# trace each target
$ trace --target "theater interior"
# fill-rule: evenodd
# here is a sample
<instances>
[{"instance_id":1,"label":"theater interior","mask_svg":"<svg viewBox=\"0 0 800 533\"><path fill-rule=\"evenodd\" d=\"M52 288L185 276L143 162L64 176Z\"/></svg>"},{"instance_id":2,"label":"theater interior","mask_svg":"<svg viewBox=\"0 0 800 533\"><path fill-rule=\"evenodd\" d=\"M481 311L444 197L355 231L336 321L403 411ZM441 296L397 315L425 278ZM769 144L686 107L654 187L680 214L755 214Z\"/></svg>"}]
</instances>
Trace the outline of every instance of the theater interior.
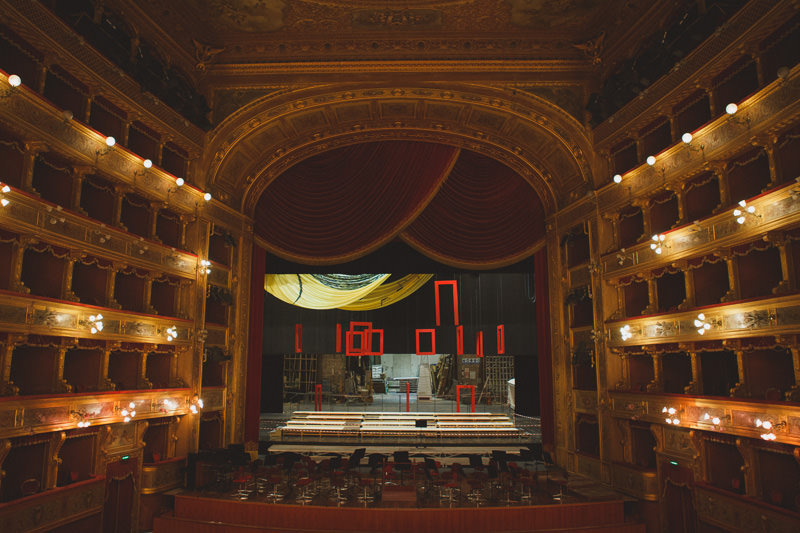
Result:
<instances>
[{"instance_id":1,"label":"theater interior","mask_svg":"<svg viewBox=\"0 0 800 533\"><path fill-rule=\"evenodd\" d=\"M459 532L786 533L800 531L800 16L796 0L0 0L0 528L4 532Z\"/></svg>"}]
</instances>

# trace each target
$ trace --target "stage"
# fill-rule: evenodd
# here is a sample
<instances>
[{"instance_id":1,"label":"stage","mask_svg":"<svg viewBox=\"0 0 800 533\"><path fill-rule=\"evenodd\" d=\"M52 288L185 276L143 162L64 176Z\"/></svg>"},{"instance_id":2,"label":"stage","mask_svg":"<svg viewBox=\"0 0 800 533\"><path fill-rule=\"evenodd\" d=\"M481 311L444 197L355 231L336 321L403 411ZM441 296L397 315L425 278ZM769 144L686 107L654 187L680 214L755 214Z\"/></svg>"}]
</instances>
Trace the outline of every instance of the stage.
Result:
<instances>
[{"instance_id":1,"label":"stage","mask_svg":"<svg viewBox=\"0 0 800 533\"><path fill-rule=\"evenodd\" d=\"M354 448L367 448L367 453L383 453L400 450L414 452L423 451L428 454L483 454L493 450L516 452L531 443L531 434L517 427L507 415L500 413L444 413L416 412L396 413L367 411L359 412L311 411L296 411L286 422L269 433L272 451L349 453Z\"/></svg>"}]
</instances>

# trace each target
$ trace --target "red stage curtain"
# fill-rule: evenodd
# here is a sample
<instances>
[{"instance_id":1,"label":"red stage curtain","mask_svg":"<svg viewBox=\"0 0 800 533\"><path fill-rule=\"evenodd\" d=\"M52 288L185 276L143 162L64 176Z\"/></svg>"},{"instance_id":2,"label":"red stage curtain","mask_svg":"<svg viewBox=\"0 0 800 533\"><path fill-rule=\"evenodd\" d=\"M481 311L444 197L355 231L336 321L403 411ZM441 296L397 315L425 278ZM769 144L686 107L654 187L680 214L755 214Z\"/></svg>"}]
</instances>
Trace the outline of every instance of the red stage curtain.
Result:
<instances>
[{"instance_id":1,"label":"red stage curtain","mask_svg":"<svg viewBox=\"0 0 800 533\"><path fill-rule=\"evenodd\" d=\"M257 245L253 245L250 295L248 351L245 404L245 442L258 442L261 404L261 378L264 302L264 279L266 267L266 251Z\"/></svg>"},{"instance_id":2,"label":"red stage curtain","mask_svg":"<svg viewBox=\"0 0 800 533\"><path fill-rule=\"evenodd\" d=\"M534 271L536 303L537 349L539 372L540 410L542 441L544 449L553 451L554 443L553 387L551 347L550 342L550 322L547 254L546 248L538 251L534 257Z\"/></svg>"},{"instance_id":3,"label":"red stage curtain","mask_svg":"<svg viewBox=\"0 0 800 533\"><path fill-rule=\"evenodd\" d=\"M256 232L267 241L270 252L291 260L309 264L333 264L355 259L376 249L395 237L431 200L447 176L458 155L458 149L445 145L403 141L360 144L336 149L302 161L282 174L269 185L259 201L255 214Z\"/></svg>"},{"instance_id":4,"label":"red stage curtain","mask_svg":"<svg viewBox=\"0 0 800 533\"><path fill-rule=\"evenodd\" d=\"M445 184L425 210L401 235L402 239L422 253L443 263L463 267L493 268L513 263L531 255L544 233L544 214L540 200L528 182L507 166L479 154L464 150L461 154Z\"/></svg>"}]
</instances>

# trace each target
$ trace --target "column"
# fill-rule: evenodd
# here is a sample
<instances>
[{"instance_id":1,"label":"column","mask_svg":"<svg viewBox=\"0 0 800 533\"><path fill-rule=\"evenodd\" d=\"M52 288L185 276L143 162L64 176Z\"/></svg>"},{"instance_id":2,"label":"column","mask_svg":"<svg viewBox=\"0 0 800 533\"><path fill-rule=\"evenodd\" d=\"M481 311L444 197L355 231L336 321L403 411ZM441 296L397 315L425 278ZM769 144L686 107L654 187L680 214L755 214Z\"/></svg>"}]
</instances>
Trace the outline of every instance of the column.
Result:
<instances>
[{"instance_id":1,"label":"column","mask_svg":"<svg viewBox=\"0 0 800 533\"><path fill-rule=\"evenodd\" d=\"M121 309L121 305L115 300L115 293L116 273L123 267L114 261L111 269L108 270L106 281L106 306L113 309Z\"/></svg>"},{"instance_id":2,"label":"column","mask_svg":"<svg viewBox=\"0 0 800 533\"><path fill-rule=\"evenodd\" d=\"M23 284L21 277L24 255L25 250L31 241L31 237L27 235L21 235L19 240L14 242L12 248L12 256L10 266L10 289L13 291L27 294L31 291Z\"/></svg>"},{"instance_id":3,"label":"column","mask_svg":"<svg viewBox=\"0 0 800 533\"><path fill-rule=\"evenodd\" d=\"M615 350L610 350L611 354L616 355L620 358L621 364L622 374L615 387L617 391L630 391L631 387L630 382L630 355L620 350Z\"/></svg>"},{"instance_id":4,"label":"column","mask_svg":"<svg viewBox=\"0 0 800 533\"><path fill-rule=\"evenodd\" d=\"M26 335L21 335L9 334L5 343L0 346L0 395L17 395L20 391L13 383L10 376L13 353L16 346L22 343L27 339Z\"/></svg>"},{"instance_id":5,"label":"column","mask_svg":"<svg viewBox=\"0 0 800 533\"><path fill-rule=\"evenodd\" d=\"M145 312L149 314L157 315L158 313L156 309L151 305L152 289L153 278L154 274L150 271L144 281L144 290L143 301Z\"/></svg>"},{"instance_id":6,"label":"column","mask_svg":"<svg viewBox=\"0 0 800 533\"><path fill-rule=\"evenodd\" d=\"M642 314L654 314L658 312L659 307L658 298L657 283L657 279L648 273L648 275L646 279L648 287L648 296L649 302Z\"/></svg>"},{"instance_id":7,"label":"column","mask_svg":"<svg viewBox=\"0 0 800 533\"><path fill-rule=\"evenodd\" d=\"M737 270L737 257L730 254L726 254L725 258L727 270L729 289L727 293L722 297L721 302L735 301L739 299L740 290L738 281Z\"/></svg>"},{"instance_id":8,"label":"column","mask_svg":"<svg viewBox=\"0 0 800 533\"><path fill-rule=\"evenodd\" d=\"M58 350L58 354L56 362L55 381L54 388L55 393L67 393L72 392L73 387L67 383L63 376L64 376L65 357L66 353L74 344L70 344L66 339L62 339L62 343Z\"/></svg>"},{"instance_id":9,"label":"column","mask_svg":"<svg viewBox=\"0 0 800 533\"><path fill-rule=\"evenodd\" d=\"M789 346L792 356L795 385L785 393L785 399L788 401L793 401L795 402L800 401L800 348L798 348L798 344L795 342Z\"/></svg>"},{"instance_id":10,"label":"column","mask_svg":"<svg viewBox=\"0 0 800 533\"><path fill-rule=\"evenodd\" d=\"M649 354L652 360L653 364L654 375L653 379L646 387L647 392L663 392L663 361L662 354L653 352Z\"/></svg>"},{"instance_id":11,"label":"column","mask_svg":"<svg viewBox=\"0 0 800 533\"><path fill-rule=\"evenodd\" d=\"M747 397L746 382L746 372L744 358L744 351L739 347L736 348L735 353L737 360L737 365L739 380L739 382L731 389L730 394L731 397Z\"/></svg>"},{"instance_id":12,"label":"column","mask_svg":"<svg viewBox=\"0 0 800 533\"><path fill-rule=\"evenodd\" d=\"M756 452L750 439L742 438L737 438L735 442L744 462L742 469L744 475L745 495L754 498L758 498L762 495L756 475Z\"/></svg>"},{"instance_id":13,"label":"column","mask_svg":"<svg viewBox=\"0 0 800 533\"><path fill-rule=\"evenodd\" d=\"M42 483L42 489L45 490L56 488L58 471L62 462L59 456L60 450L66 439L66 433L63 431L52 433L48 445L48 455L46 459L46 467L45 478Z\"/></svg>"},{"instance_id":14,"label":"column","mask_svg":"<svg viewBox=\"0 0 800 533\"><path fill-rule=\"evenodd\" d=\"M150 218L148 222L149 228L149 238L157 242L162 242L158 235L157 231L158 215L162 204L159 202L150 202L150 212L149 214Z\"/></svg>"},{"instance_id":15,"label":"column","mask_svg":"<svg viewBox=\"0 0 800 533\"><path fill-rule=\"evenodd\" d=\"M685 188L684 190L685 183L683 183L678 187L672 189L676 199L678 210L678 219L676 225L681 225L687 222L686 218L685 193Z\"/></svg>"},{"instance_id":16,"label":"column","mask_svg":"<svg viewBox=\"0 0 800 533\"><path fill-rule=\"evenodd\" d=\"M123 229L128 230L121 222L122 208L122 204L126 190L125 188L116 186L118 187L114 187L114 192L115 196L114 201L114 209L112 217L112 226L120 227Z\"/></svg>"},{"instance_id":17,"label":"column","mask_svg":"<svg viewBox=\"0 0 800 533\"><path fill-rule=\"evenodd\" d=\"M678 309L683 310L694 308L696 306L695 297L695 286L693 274L693 271L688 268L688 263L684 263L679 267L682 269L684 276L685 290L686 296L684 301L678 307Z\"/></svg>"},{"instance_id":18,"label":"column","mask_svg":"<svg viewBox=\"0 0 800 533\"><path fill-rule=\"evenodd\" d=\"M76 253L70 253L66 259L62 275L62 299L67 300L65 301L79 302L80 298L72 291L72 282L75 262L77 261L82 254Z\"/></svg>"},{"instance_id":19,"label":"column","mask_svg":"<svg viewBox=\"0 0 800 533\"><path fill-rule=\"evenodd\" d=\"M111 381L108 374L109 368L109 364L111 352L119 348L121 343L117 342L113 342L107 344L102 350L98 389L101 391L112 391L116 389L116 385Z\"/></svg>"},{"instance_id":20,"label":"column","mask_svg":"<svg viewBox=\"0 0 800 533\"><path fill-rule=\"evenodd\" d=\"M634 206L635 205L639 206L642 212L643 230L644 235L649 238L652 234L652 226L650 216L650 205L649 200L645 200L640 202L634 202Z\"/></svg>"},{"instance_id":21,"label":"column","mask_svg":"<svg viewBox=\"0 0 800 533\"><path fill-rule=\"evenodd\" d=\"M732 205L733 201L730 197L730 193L728 183L728 173L724 166L724 162L718 162L710 165L712 171L718 178L720 197L720 205L725 206Z\"/></svg>"},{"instance_id":22,"label":"column","mask_svg":"<svg viewBox=\"0 0 800 533\"><path fill-rule=\"evenodd\" d=\"M34 142L27 142L24 146L26 154L23 163L23 167L21 179L21 189L29 192L33 192L33 187L32 185L34 166L36 158L39 154L49 150L45 143L36 141Z\"/></svg>"},{"instance_id":23,"label":"column","mask_svg":"<svg viewBox=\"0 0 800 533\"><path fill-rule=\"evenodd\" d=\"M145 350L140 352L141 360L141 365L139 370L138 383L138 389L152 389L152 383L146 378L147 358L150 350Z\"/></svg>"},{"instance_id":24,"label":"column","mask_svg":"<svg viewBox=\"0 0 800 533\"><path fill-rule=\"evenodd\" d=\"M82 184L84 179L87 174L91 174L93 171L93 167L83 166L73 168L73 188L70 208L75 211L86 214L86 211L82 209L81 204Z\"/></svg>"},{"instance_id":25,"label":"column","mask_svg":"<svg viewBox=\"0 0 800 533\"><path fill-rule=\"evenodd\" d=\"M684 391L686 394L701 395L703 391L702 388L702 362L699 353L694 349L689 349L688 353L690 360L692 376L692 381L685 387Z\"/></svg>"}]
</instances>

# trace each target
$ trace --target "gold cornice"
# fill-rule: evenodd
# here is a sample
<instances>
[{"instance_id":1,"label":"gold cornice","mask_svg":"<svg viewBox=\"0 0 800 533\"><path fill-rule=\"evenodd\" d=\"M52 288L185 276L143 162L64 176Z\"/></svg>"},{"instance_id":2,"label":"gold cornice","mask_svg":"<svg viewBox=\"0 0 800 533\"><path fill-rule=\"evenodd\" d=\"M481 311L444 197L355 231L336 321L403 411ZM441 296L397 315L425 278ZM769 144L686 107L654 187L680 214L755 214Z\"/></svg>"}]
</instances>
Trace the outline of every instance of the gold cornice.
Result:
<instances>
[{"instance_id":1,"label":"gold cornice","mask_svg":"<svg viewBox=\"0 0 800 533\"><path fill-rule=\"evenodd\" d=\"M491 74L493 79L495 74L516 74L531 75L534 80L544 74L560 74L571 80L584 79L593 75L594 69L588 60L476 60L444 60L440 61L424 60L368 61L294 62L222 64L212 66L209 70L209 76L215 87L221 85L226 81L242 76L264 75L277 76L295 76L303 74L335 74L339 80L343 74L389 74L446 73Z\"/></svg>"}]
</instances>

